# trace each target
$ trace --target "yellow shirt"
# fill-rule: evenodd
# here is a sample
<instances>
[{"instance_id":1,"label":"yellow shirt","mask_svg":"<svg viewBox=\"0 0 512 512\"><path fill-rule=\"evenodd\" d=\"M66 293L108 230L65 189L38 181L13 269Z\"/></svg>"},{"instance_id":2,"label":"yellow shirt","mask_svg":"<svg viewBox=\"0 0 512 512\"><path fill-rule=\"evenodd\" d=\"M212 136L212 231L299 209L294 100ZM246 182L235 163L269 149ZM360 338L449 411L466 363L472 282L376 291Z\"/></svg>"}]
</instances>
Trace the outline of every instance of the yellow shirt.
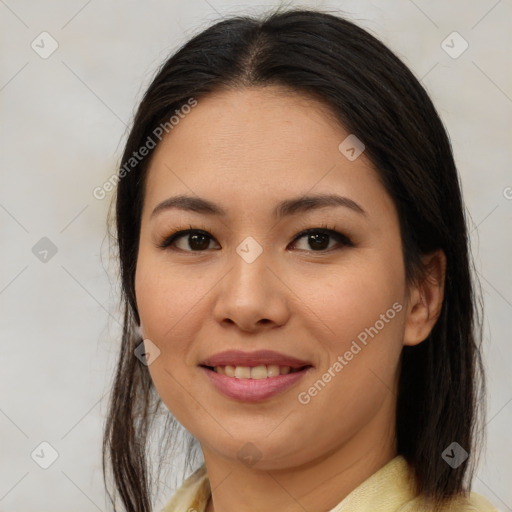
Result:
<instances>
[{"instance_id":1,"label":"yellow shirt","mask_svg":"<svg viewBox=\"0 0 512 512\"><path fill-rule=\"evenodd\" d=\"M401 456L397 456L362 483L333 508L328 512L430 512L422 503L420 497L416 496L411 485L411 470L406 460ZM204 512L211 494L211 488L204 463L190 476L183 483L161 512ZM441 510L444 512L499 512L492 504L483 497L471 491L468 498L461 498Z\"/></svg>"}]
</instances>

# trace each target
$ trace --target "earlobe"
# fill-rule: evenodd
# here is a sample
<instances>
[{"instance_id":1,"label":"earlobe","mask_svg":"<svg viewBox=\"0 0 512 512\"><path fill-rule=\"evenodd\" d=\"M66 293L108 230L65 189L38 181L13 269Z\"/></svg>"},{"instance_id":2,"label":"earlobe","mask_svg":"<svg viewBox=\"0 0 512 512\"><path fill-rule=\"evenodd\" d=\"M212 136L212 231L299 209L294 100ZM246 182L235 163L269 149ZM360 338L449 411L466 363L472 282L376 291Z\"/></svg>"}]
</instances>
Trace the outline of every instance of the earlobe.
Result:
<instances>
[{"instance_id":1,"label":"earlobe","mask_svg":"<svg viewBox=\"0 0 512 512\"><path fill-rule=\"evenodd\" d=\"M446 268L446 257L444 252L440 249L422 257L425 269L425 273L421 282L415 285L410 290L409 299L409 304L406 313L403 344L410 346L417 345L426 339L440 316L442 308L444 296L444 288Z\"/></svg>"}]
</instances>

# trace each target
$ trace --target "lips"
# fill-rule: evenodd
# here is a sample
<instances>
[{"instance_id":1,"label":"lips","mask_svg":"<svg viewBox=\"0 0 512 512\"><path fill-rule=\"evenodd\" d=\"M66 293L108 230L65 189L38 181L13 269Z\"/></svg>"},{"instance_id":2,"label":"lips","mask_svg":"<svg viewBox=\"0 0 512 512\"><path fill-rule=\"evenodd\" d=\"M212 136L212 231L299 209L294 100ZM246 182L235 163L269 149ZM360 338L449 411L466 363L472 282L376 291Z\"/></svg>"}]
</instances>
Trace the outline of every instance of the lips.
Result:
<instances>
[{"instance_id":1,"label":"lips","mask_svg":"<svg viewBox=\"0 0 512 512\"><path fill-rule=\"evenodd\" d=\"M231 350L218 353L210 357L199 363L200 366L213 368L217 366L239 366L252 367L264 365L269 365L288 366L293 369L297 369L309 366L313 366L310 362L273 351L267 350L263 350L251 352L245 352L237 350Z\"/></svg>"}]
</instances>

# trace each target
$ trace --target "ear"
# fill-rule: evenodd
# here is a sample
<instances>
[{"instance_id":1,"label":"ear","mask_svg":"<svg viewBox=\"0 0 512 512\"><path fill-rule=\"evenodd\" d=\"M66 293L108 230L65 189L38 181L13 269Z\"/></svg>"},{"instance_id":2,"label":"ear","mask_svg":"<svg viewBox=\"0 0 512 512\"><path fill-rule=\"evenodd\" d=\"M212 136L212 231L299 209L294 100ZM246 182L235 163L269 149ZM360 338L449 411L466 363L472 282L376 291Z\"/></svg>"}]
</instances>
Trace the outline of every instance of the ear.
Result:
<instances>
[{"instance_id":1,"label":"ear","mask_svg":"<svg viewBox=\"0 0 512 512\"><path fill-rule=\"evenodd\" d=\"M411 286L409 290L409 299L406 313L403 344L411 346L418 344L427 338L439 317L441 312L444 295L444 289L446 266L446 258L444 250L440 249L422 257L426 270L426 275L420 283Z\"/></svg>"}]
</instances>

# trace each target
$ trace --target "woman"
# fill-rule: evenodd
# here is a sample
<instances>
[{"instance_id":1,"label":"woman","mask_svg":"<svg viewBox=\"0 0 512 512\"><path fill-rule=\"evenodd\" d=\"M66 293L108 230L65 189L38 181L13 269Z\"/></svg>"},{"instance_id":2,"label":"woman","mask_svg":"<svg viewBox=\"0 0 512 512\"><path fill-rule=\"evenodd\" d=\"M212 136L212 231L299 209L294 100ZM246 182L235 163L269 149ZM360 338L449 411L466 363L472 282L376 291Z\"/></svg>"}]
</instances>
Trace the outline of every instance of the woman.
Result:
<instances>
[{"instance_id":1,"label":"woman","mask_svg":"<svg viewBox=\"0 0 512 512\"><path fill-rule=\"evenodd\" d=\"M122 345L104 437L104 472L111 463L117 493L127 511L151 511L147 453L148 430L161 403L200 444L204 461L166 504L165 511L394 511L497 510L485 499L469 491L476 461L479 412L483 397L483 374L479 351L481 329L477 314L460 185L447 134L427 94L408 68L377 39L345 19L312 10L277 11L262 18L236 17L221 21L194 37L163 65L141 102L125 148L117 189L116 223L125 313Z\"/></svg>"}]
</instances>

